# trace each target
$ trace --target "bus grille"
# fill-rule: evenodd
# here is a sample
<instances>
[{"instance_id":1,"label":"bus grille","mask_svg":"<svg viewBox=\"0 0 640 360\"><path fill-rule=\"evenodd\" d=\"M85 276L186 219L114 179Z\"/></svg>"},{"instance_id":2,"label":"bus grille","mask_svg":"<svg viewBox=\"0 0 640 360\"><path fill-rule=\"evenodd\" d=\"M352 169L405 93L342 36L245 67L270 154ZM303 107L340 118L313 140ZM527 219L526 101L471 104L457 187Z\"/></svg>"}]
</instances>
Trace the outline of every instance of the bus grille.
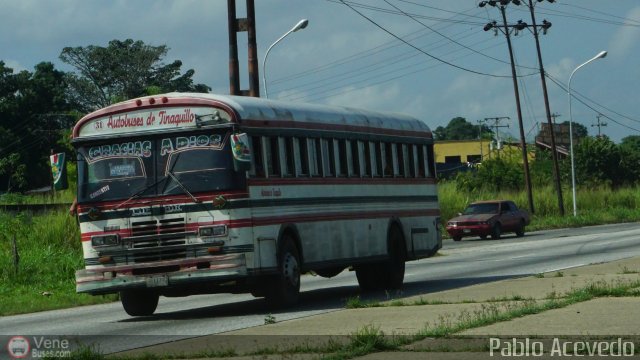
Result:
<instances>
[{"instance_id":1,"label":"bus grille","mask_svg":"<svg viewBox=\"0 0 640 360\"><path fill-rule=\"evenodd\" d=\"M186 249L184 246L186 242L185 222L183 218L155 220L132 222L132 237L128 239L131 243L131 249L145 249L148 251L135 251L132 257L134 263L179 259L186 257Z\"/></svg>"}]
</instances>

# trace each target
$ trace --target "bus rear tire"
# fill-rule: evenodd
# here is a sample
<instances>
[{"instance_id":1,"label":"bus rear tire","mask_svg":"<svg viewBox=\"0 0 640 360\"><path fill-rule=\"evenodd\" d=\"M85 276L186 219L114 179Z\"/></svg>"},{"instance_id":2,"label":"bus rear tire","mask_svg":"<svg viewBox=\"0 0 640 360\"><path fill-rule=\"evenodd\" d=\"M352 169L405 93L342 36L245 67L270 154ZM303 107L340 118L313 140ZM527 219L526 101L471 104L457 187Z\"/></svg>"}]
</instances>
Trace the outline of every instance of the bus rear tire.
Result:
<instances>
[{"instance_id":1,"label":"bus rear tire","mask_svg":"<svg viewBox=\"0 0 640 360\"><path fill-rule=\"evenodd\" d=\"M131 316L151 316L155 311L159 301L159 294L144 290L124 290L120 292L121 302L126 313Z\"/></svg>"},{"instance_id":2,"label":"bus rear tire","mask_svg":"<svg viewBox=\"0 0 640 360\"><path fill-rule=\"evenodd\" d=\"M405 257L404 238L401 229L397 226L393 226L390 231L389 236L389 259L384 264L382 270L381 279L384 283L385 289L399 289L402 287L405 273Z\"/></svg>"},{"instance_id":3,"label":"bus rear tire","mask_svg":"<svg viewBox=\"0 0 640 360\"><path fill-rule=\"evenodd\" d=\"M355 267L356 275L360 288L364 291L380 290L384 289L391 290L400 289L403 284L405 269L405 251L403 246L404 242L401 230L397 226L393 226L389 232L388 249L388 259L383 262L366 264L359 265Z\"/></svg>"},{"instance_id":4,"label":"bus rear tire","mask_svg":"<svg viewBox=\"0 0 640 360\"><path fill-rule=\"evenodd\" d=\"M379 279L379 268L381 265L377 263L371 264L364 264L356 266L355 269L357 280L360 288L364 291L370 291L379 290L382 288Z\"/></svg>"},{"instance_id":5,"label":"bus rear tire","mask_svg":"<svg viewBox=\"0 0 640 360\"><path fill-rule=\"evenodd\" d=\"M279 253L278 266L278 274L270 280L265 293L266 300L269 305L277 307L286 307L295 305L299 301L300 279L300 260L299 252L295 245L291 235L284 235Z\"/></svg>"}]
</instances>

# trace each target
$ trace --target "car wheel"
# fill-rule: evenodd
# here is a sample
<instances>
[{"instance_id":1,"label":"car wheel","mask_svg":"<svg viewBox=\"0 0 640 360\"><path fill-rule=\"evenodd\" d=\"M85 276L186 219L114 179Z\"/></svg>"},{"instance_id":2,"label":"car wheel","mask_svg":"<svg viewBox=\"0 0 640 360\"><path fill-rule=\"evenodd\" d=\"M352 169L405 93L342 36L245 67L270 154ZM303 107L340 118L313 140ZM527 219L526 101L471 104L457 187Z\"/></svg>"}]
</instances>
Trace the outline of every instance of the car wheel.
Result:
<instances>
[{"instance_id":1,"label":"car wheel","mask_svg":"<svg viewBox=\"0 0 640 360\"><path fill-rule=\"evenodd\" d=\"M492 228L491 238L495 240L500 239L502 231L500 223L495 223Z\"/></svg>"},{"instance_id":2,"label":"car wheel","mask_svg":"<svg viewBox=\"0 0 640 360\"><path fill-rule=\"evenodd\" d=\"M461 241L462 237L460 236L454 236L452 237L453 241Z\"/></svg>"},{"instance_id":3,"label":"car wheel","mask_svg":"<svg viewBox=\"0 0 640 360\"><path fill-rule=\"evenodd\" d=\"M523 220L521 220L519 225L515 232L518 237L523 237L525 232L525 225Z\"/></svg>"}]
</instances>

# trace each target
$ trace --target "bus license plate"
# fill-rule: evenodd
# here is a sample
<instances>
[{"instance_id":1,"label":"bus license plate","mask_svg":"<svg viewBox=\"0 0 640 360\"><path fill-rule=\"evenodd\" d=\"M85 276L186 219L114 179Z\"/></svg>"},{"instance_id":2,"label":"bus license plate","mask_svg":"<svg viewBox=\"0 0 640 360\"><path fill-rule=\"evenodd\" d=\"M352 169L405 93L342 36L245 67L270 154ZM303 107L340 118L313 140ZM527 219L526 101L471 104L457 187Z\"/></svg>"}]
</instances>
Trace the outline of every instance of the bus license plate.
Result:
<instances>
[{"instance_id":1,"label":"bus license plate","mask_svg":"<svg viewBox=\"0 0 640 360\"><path fill-rule=\"evenodd\" d=\"M168 286L168 277L166 276L153 276L155 277L150 277L146 278L146 283L147 287L159 287Z\"/></svg>"}]
</instances>

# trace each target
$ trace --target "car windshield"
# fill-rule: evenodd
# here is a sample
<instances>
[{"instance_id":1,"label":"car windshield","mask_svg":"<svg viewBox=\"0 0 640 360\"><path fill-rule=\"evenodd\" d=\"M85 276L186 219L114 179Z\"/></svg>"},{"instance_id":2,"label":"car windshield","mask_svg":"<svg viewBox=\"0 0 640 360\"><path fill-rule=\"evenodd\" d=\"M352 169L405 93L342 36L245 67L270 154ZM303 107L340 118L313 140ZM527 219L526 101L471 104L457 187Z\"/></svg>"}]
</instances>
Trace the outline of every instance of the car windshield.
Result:
<instances>
[{"instance_id":1,"label":"car windshield","mask_svg":"<svg viewBox=\"0 0 640 360\"><path fill-rule=\"evenodd\" d=\"M78 147L78 201L82 203L98 201L126 200L133 198L237 189L245 187L244 174L233 171L233 162L228 132L210 133L201 132L196 134L147 137L143 139L135 139L87 144Z\"/></svg>"},{"instance_id":2,"label":"car windshield","mask_svg":"<svg viewBox=\"0 0 640 360\"><path fill-rule=\"evenodd\" d=\"M464 210L463 214L465 215L494 213L498 213L499 207L499 203L479 203L477 204L471 204Z\"/></svg>"}]
</instances>

